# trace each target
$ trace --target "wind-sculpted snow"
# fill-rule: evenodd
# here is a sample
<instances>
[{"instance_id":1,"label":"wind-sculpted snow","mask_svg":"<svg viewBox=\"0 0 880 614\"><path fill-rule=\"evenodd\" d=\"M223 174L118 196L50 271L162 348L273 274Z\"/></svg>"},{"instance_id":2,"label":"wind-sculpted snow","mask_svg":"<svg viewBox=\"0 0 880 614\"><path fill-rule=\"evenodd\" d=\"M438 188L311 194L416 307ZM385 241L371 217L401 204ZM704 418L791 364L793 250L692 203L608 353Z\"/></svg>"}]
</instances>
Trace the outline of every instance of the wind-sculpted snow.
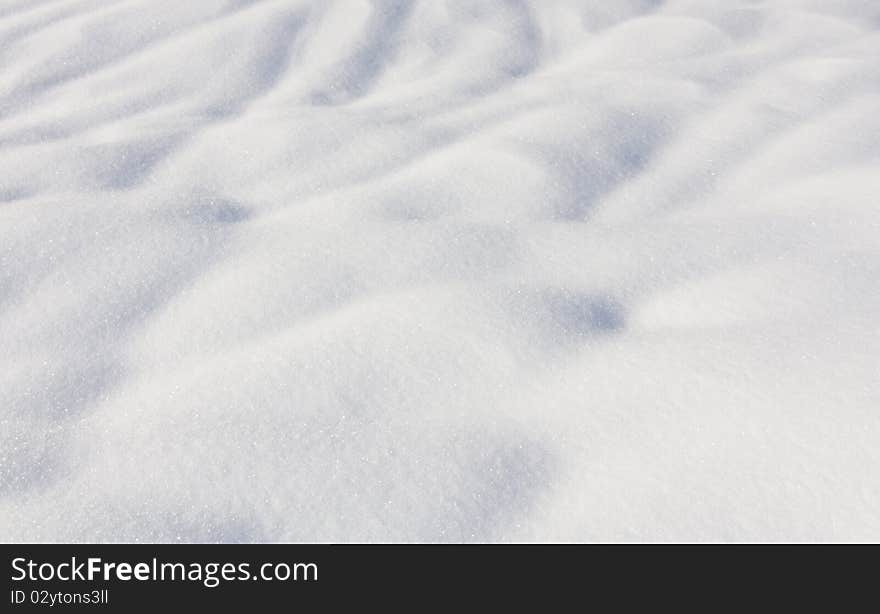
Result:
<instances>
[{"instance_id":1,"label":"wind-sculpted snow","mask_svg":"<svg viewBox=\"0 0 880 614\"><path fill-rule=\"evenodd\" d=\"M299 0L7 0L0 2L0 537L5 541L879 540L880 522L880 3L870 0Z\"/></svg>"}]
</instances>

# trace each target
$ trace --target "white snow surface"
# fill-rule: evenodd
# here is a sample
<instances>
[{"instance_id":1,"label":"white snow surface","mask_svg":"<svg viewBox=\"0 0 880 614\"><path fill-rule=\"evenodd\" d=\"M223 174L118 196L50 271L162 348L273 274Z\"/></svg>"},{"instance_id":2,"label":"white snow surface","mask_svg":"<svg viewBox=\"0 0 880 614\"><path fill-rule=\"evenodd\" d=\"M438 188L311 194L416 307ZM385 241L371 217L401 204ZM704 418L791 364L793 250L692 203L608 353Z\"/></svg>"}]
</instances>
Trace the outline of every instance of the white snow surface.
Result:
<instances>
[{"instance_id":1,"label":"white snow surface","mask_svg":"<svg viewBox=\"0 0 880 614\"><path fill-rule=\"evenodd\" d=\"M719 541L880 540L880 1L862 0L1 0L0 5L0 541Z\"/></svg>"}]
</instances>

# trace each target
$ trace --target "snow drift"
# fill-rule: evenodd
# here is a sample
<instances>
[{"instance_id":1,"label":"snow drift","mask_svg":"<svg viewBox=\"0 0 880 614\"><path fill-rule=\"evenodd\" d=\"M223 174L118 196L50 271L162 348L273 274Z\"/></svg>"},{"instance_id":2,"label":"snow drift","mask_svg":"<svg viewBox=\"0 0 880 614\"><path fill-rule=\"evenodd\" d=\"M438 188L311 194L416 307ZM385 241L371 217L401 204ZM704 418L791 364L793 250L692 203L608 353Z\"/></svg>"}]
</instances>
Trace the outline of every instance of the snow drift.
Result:
<instances>
[{"instance_id":1,"label":"snow drift","mask_svg":"<svg viewBox=\"0 0 880 614\"><path fill-rule=\"evenodd\" d=\"M871 0L446 0L7 0L0 2L0 539L7 541L123 541L880 540L880 4Z\"/></svg>"}]
</instances>

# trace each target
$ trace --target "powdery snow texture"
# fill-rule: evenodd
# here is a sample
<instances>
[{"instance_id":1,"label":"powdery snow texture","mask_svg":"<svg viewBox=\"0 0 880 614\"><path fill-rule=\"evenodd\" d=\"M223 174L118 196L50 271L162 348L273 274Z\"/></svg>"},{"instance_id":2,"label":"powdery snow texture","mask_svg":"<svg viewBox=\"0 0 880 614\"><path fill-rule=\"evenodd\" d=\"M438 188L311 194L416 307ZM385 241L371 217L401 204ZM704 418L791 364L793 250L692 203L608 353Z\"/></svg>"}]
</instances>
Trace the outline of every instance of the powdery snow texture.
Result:
<instances>
[{"instance_id":1,"label":"powdery snow texture","mask_svg":"<svg viewBox=\"0 0 880 614\"><path fill-rule=\"evenodd\" d=\"M880 540L880 4L874 0L262 0L0 0L0 540L5 541L141 541Z\"/></svg>"}]
</instances>

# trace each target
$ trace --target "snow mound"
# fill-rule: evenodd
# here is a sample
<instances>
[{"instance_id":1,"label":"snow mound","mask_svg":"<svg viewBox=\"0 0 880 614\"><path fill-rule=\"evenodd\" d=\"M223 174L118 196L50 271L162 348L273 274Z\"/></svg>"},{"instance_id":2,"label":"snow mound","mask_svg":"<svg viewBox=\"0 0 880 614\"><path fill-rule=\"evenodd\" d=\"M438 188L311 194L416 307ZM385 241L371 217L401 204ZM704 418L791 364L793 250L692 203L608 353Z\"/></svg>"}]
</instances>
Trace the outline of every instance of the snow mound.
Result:
<instances>
[{"instance_id":1,"label":"snow mound","mask_svg":"<svg viewBox=\"0 0 880 614\"><path fill-rule=\"evenodd\" d=\"M871 0L446 0L3 0L0 13L0 534L4 541L139 541L880 540L880 4Z\"/></svg>"}]
</instances>

